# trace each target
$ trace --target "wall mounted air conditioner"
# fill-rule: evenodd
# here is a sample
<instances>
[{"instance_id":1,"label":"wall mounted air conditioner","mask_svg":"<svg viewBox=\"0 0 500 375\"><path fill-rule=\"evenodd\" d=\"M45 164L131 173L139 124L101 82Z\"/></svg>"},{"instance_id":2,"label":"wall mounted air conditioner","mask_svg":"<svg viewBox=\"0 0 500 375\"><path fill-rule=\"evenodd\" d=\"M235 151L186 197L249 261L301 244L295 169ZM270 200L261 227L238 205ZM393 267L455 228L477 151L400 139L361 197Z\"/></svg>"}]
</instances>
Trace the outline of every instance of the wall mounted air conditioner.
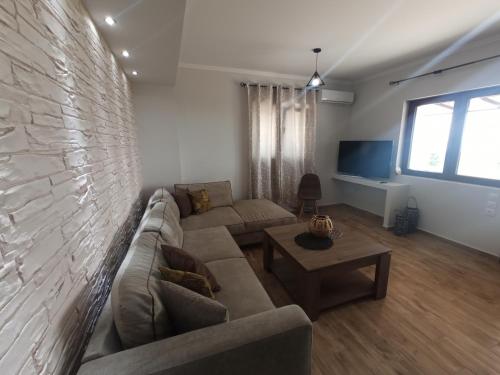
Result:
<instances>
[{"instance_id":1,"label":"wall mounted air conditioner","mask_svg":"<svg viewBox=\"0 0 500 375\"><path fill-rule=\"evenodd\" d=\"M354 94L353 92L333 90L326 89L322 89L320 95L320 100L321 102L341 104L354 104Z\"/></svg>"}]
</instances>

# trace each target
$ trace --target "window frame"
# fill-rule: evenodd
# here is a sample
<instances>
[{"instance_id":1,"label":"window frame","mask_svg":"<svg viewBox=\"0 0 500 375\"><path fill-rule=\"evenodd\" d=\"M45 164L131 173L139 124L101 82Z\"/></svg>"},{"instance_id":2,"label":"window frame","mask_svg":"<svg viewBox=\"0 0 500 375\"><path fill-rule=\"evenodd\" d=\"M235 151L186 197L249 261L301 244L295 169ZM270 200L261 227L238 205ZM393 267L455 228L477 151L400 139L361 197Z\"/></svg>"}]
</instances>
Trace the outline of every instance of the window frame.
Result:
<instances>
[{"instance_id":1,"label":"window frame","mask_svg":"<svg viewBox=\"0 0 500 375\"><path fill-rule=\"evenodd\" d=\"M466 117L470 100L476 97L492 95L500 95L500 86L494 86L485 88L477 89L407 101L407 111L405 121L401 170L403 175L422 177L486 186L500 187L500 180L489 179L476 177L457 175L462 140ZM422 105L436 103L445 101L454 101L454 107L450 132L443 170L442 173L420 171L414 170L408 168L413 136L413 132L417 108Z\"/></svg>"}]
</instances>

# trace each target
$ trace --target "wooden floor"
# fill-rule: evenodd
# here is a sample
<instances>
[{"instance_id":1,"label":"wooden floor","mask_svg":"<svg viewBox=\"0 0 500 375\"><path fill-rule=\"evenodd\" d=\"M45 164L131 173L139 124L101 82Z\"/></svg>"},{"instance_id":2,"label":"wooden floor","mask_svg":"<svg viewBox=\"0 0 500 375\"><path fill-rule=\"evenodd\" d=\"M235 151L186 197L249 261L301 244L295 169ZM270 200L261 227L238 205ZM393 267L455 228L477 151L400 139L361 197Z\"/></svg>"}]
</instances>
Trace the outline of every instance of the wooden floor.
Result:
<instances>
[{"instance_id":1,"label":"wooden floor","mask_svg":"<svg viewBox=\"0 0 500 375\"><path fill-rule=\"evenodd\" d=\"M387 245L393 249L388 295L383 301L363 300L325 311L314 325L313 358L313 375L355 374L500 374L500 263L493 257L482 254L422 232L405 237L397 237L382 228L379 217L342 205L323 208L323 212L331 215L334 219L359 230ZM292 302L276 278L262 269L262 248L249 248L245 253L255 271L276 305L281 306Z\"/></svg>"}]
</instances>

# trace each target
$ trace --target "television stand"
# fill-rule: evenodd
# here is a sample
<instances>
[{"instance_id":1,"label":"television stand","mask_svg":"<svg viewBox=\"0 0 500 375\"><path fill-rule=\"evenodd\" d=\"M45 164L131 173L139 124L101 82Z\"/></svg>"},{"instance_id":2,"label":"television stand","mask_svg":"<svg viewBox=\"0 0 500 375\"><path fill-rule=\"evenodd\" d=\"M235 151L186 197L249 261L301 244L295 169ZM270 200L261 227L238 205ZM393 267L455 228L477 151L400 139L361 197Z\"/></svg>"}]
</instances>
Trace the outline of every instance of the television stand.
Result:
<instances>
[{"instance_id":1,"label":"television stand","mask_svg":"<svg viewBox=\"0 0 500 375\"><path fill-rule=\"evenodd\" d=\"M335 174L333 177L334 180L346 182L364 186L375 189L385 191L385 205L383 219L383 227L388 229L394 226L396 210L406 207L409 193L409 185L390 181L379 181L361 177L339 174Z\"/></svg>"}]
</instances>

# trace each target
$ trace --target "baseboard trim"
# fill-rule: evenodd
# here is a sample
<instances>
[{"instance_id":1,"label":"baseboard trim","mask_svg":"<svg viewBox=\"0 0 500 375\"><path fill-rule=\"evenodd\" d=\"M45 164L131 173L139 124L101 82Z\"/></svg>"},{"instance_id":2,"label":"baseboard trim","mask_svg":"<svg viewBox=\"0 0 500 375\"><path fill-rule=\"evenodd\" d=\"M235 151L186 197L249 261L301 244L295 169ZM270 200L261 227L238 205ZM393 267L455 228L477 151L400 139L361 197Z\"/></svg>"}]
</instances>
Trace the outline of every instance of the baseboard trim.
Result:
<instances>
[{"instance_id":1,"label":"baseboard trim","mask_svg":"<svg viewBox=\"0 0 500 375\"><path fill-rule=\"evenodd\" d=\"M422 228L418 226L418 231L426 234L440 239L446 242L451 244L462 248L465 250L480 254L486 256L490 257L494 259L500 263L500 256L494 253L488 251L475 248L467 244L448 238L444 236ZM376 213L371 212L360 208L343 203L335 203L337 204L325 205L320 205L319 208L326 207L331 207L341 205L347 206L355 209L378 217L384 219ZM383 228L389 231L393 228Z\"/></svg>"},{"instance_id":2,"label":"baseboard trim","mask_svg":"<svg viewBox=\"0 0 500 375\"><path fill-rule=\"evenodd\" d=\"M429 235L436 237L450 244L464 248L466 250L470 251L491 257L495 259L500 262L500 256L497 255L488 251L475 248L469 245L449 238L435 233L433 232L419 227L418 230Z\"/></svg>"}]
</instances>

